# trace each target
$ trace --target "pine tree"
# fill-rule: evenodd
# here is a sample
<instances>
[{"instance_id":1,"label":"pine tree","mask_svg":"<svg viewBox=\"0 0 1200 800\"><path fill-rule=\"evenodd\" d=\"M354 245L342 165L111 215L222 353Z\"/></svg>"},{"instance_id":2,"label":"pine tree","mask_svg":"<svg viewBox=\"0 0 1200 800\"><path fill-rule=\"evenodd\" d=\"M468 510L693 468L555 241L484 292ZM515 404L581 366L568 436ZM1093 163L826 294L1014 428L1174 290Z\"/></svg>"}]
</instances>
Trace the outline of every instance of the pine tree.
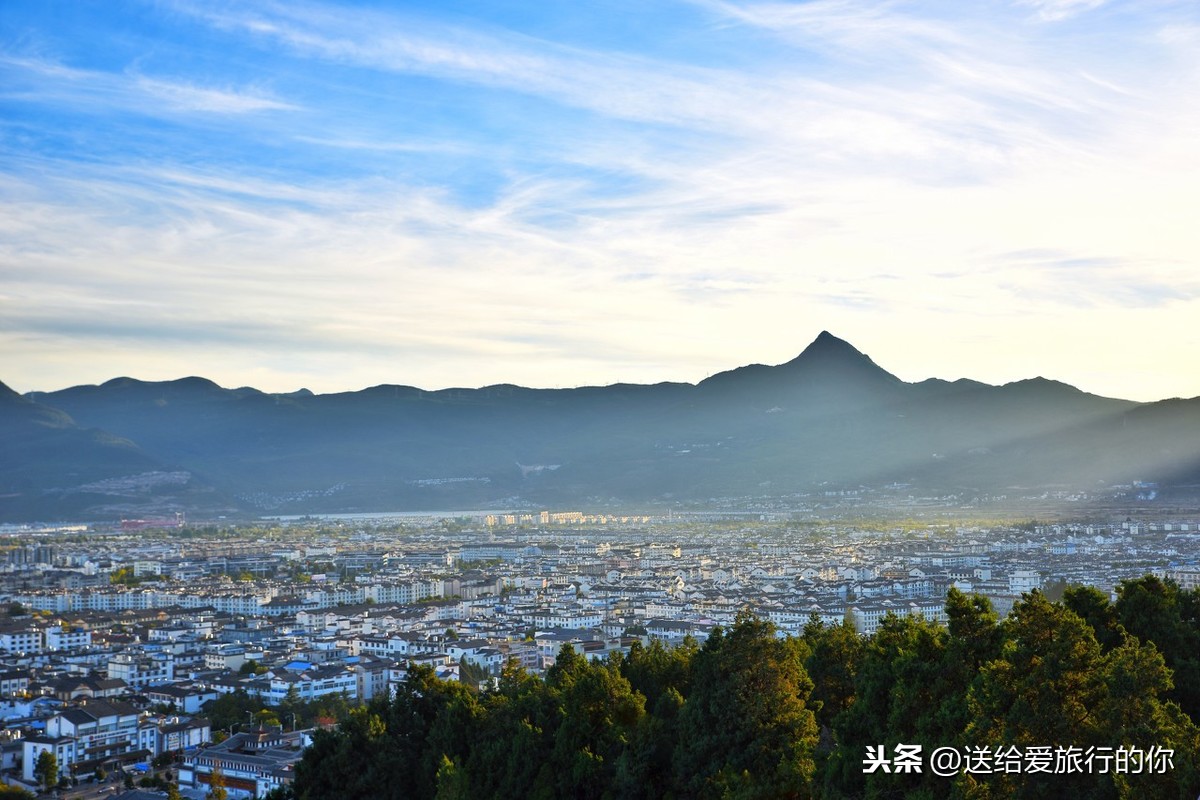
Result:
<instances>
[{"instance_id":1,"label":"pine tree","mask_svg":"<svg viewBox=\"0 0 1200 800\"><path fill-rule=\"evenodd\" d=\"M1182 591L1174 582L1147 575L1139 579L1123 581L1117 588L1118 600L1115 606L1116 615L1123 628L1141 640L1153 641L1173 674L1174 688L1168 693L1196 723L1200 724L1200 590Z\"/></svg>"},{"instance_id":2,"label":"pine tree","mask_svg":"<svg viewBox=\"0 0 1200 800\"><path fill-rule=\"evenodd\" d=\"M58 783L58 762L56 754L50 750L44 750L38 755L34 770L34 776L47 792Z\"/></svg>"},{"instance_id":3,"label":"pine tree","mask_svg":"<svg viewBox=\"0 0 1200 800\"><path fill-rule=\"evenodd\" d=\"M471 800L472 797L466 775L461 766L443 754L436 778L436 789L435 800Z\"/></svg>"},{"instance_id":4,"label":"pine tree","mask_svg":"<svg viewBox=\"0 0 1200 800\"><path fill-rule=\"evenodd\" d=\"M810 702L822 727L830 727L837 715L850 706L855 697L854 680L863 651L863 639L849 623L827 626L814 619L805 628L803 637L811 653L805 660L805 667L814 683L814 689Z\"/></svg>"},{"instance_id":5,"label":"pine tree","mask_svg":"<svg viewBox=\"0 0 1200 800\"><path fill-rule=\"evenodd\" d=\"M693 659L691 690L680 713L680 740L675 753L675 775L684 794L701 797L743 796L800 797L810 795L817 731L814 714L805 704L814 686L803 666L801 651L776 638L773 625L747 612L741 612L727 633L716 629Z\"/></svg>"},{"instance_id":6,"label":"pine tree","mask_svg":"<svg viewBox=\"0 0 1200 800\"><path fill-rule=\"evenodd\" d=\"M968 698L973 718L965 735L972 744L991 747L1072 746L1103 746L1112 744L1094 711L1106 696L1101 649L1090 626L1076 614L1035 591L1016 604L1006 622L1007 639L999 658L984 667ZM988 785L993 797L1035 798L1060 796L1061 789L1043 775L1007 774L980 777L979 783ZM1104 796L1111 783L1110 775L1072 775L1072 789L1078 797Z\"/></svg>"}]
</instances>

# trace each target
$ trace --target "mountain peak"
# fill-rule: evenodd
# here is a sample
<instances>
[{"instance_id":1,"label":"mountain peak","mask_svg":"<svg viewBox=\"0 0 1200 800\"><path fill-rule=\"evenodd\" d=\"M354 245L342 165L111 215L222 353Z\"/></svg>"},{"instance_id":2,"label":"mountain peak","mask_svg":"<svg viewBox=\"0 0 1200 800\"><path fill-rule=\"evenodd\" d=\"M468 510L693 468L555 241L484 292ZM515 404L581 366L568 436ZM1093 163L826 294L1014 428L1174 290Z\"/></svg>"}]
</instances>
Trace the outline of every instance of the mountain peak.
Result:
<instances>
[{"instance_id":1,"label":"mountain peak","mask_svg":"<svg viewBox=\"0 0 1200 800\"><path fill-rule=\"evenodd\" d=\"M827 331L822 331L800 355L780 367L786 371L813 376L819 374L827 378L879 381L890 383L900 383L899 379L879 366L868 356L860 351L848 342L833 335Z\"/></svg>"},{"instance_id":2,"label":"mountain peak","mask_svg":"<svg viewBox=\"0 0 1200 800\"><path fill-rule=\"evenodd\" d=\"M844 396L847 391L855 392L883 385L897 385L902 382L895 376L880 367L853 345L823 330L800 355L788 362L772 367L754 364L715 374L699 384L708 388L719 387L726 392L738 387L752 392L771 391L782 388L789 392L803 386L807 390Z\"/></svg>"},{"instance_id":3,"label":"mountain peak","mask_svg":"<svg viewBox=\"0 0 1200 800\"><path fill-rule=\"evenodd\" d=\"M833 335L824 329L805 349L793 362L815 357L846 356L861 358L865 357L861 352L848 342Z\"/></svg>"}]
</instances>

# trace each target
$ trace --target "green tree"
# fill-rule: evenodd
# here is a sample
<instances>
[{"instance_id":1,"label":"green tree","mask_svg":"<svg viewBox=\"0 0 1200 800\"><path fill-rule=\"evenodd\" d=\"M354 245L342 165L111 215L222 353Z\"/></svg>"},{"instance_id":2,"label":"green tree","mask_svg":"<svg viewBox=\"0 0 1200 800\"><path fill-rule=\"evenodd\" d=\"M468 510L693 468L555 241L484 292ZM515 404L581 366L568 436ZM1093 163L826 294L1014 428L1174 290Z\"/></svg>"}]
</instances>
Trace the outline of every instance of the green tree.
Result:
<instances>
[{"instance_id":1,"label":"green tree","mask_svg":"<svg viewBox=\"0 0 1200 800\"><path fill-rule=\"evenodd\" d=\"M267 667L262 665L254 659L248 659L242 663L238 670L239 674L243 676L258 675L264 674L268 671Z\"/></svg>"},{"instance_id":2,"label":"green tree","mask_svg":"<svg viewBox=\"0 0 1200 800\"><path fill-rule=\"evenodd\" d=\"M1106 696L1101 649L1089 625L1075 613L1062 606L1051 603L1036 590L1015 605L1006 623L1007 640L998 659L984 666L969 698L973 719L966 732L969 742L992 747L1062 745L1088 746L1111 744L1101 732L1094 711ZM996 796L1019 798L1049 798L1061 794L1061 789L1035 775L1004 774L986 777L979 781ZM1111 781L1107 775L1074 775L1073 789L1079 797L1104 796L1103 785Z\"/></svg>"},{"instance_id":3,"label":"green tree","mask_svg":"<svg viewBox=\"0 0 1200 800\"><path fill-rule=\"evenodd\" d=\"M469 788L469 783L465 774L460 765L443 755L436 776L436 789L435 800L472 800L473 796Z\"/></svg>"},{"instance_id":4,"label":"green tree","mask_svg":"<svg viewBox=\"0 0 1200 800\"><path fill-rule=\"evenodd\" d=\"M279 715L281 719L286 719L294 717L298 719L301 717L303 710L303 703L298 689L295 684L290 684L284 697L279 706Z\"/></svg>"},{"instance_id":5,"label":"green tree","mask_svg":"<svg viewBox=\"0 0 1200 800\"><path fill-rule=\"evenodd\" d=\"M436 793L437 784L436 775L442 754L448 755L452 761L462 764L476 741L482 713L476 690L457 681L442 681L428 672L415 689L420 693L419 703L407 706L429 721L425 740L416 757L419 767L414 777L417 792L426 797ZM389 730L400 730L397 719L389 719Z\"/></svg>"},{"instance_id":6,"label":"green tree","mask_svg":"<svg viewBox=\"0 0 1200 800\"><path fill-rule=\"evenodd\" d=\"M1064 592L1062 600L1064 606L1075 613L1090 625L1097 640L1106 653L1123 644L1126 633L1117 616L1116 608L1110 603L1107 595L1093 586L1069 586Z\"/></svg>"},{"instance_id":7,"label":"green tree","mask_svg":"<svg viewBox=\"0 0 1200 800\"><path fill-rule=\"evenodd\" d=\"M336 732L320 730L314 734L313 742L297 765L294 792L302 800L319 800L330 797L361 798L403 796L418 796L407 788L411 783L411 772L419 766L418 758L406 758L399 737L389 731L385 717L390 717L388 704L378 701L365 706L352 709ZM410 742L414 748L419 748L421 742ZM431 789L421 796L428 797L433 793Z\"/></svg>"},{"instance_id":8,"label":"green tree","mask_svg":"<svg viewBox=\"0 0 1200 800\"><path fill-rule=\"evenodd\" d=\"M460 681L466 685L476 687L485 682L490 677L486 668L479 666L468 661L465 657L459 659L459 667Z\"/></svg>"},{"instance_id":9,"label":"green tree","mask_svg":"<svg viewBox=\"0 0 1200 800\"><path fill-rule=\"evenodd\" d=\"M677 695L686 696L690 689L691 665L698 648L696 640L689 636L677 647L667 647L658 639L652 640L647 648L636 642L631 646L629 656L621 661L621 673L629 680L631 687L646 697L646 707L653 709L664 693L674 690Z\"/></svg>"},{"instance_id":10,"label":"green tree","mask_svg":"<svg viewBox=\"0 0 1200 800\"><path fill-rule=\"evenodd\" d=\"M988 598L975 594L967 595L952 587L947 594L946 608L948 637L937 675L930 678L934 681L935 707L930 709L934 716L923 728L927 743L933 746L949 744L970 744L961 738L971 720L971 712L967 701L970 689L983 666L999 658L1004 641L1004 632Z\"/></svg>"},{"instance_id":11,"label":"green tree","mask_svg":"<svg viewBox=\"0 0 1200 800\"><path fill-rule=\"evenodd\" d=\"M862 759L866 747L883 746L889 750L898 744L942 745L950 742L937 740L941 730L938 717L941 705L960 688L943 671L949 634L945 627L919 617L888 614L865 644L854 679L854 700L833 720L833 730L838 747L830 752L824 767L824 786L834 795L911 796L930 789L938 780L928 773L863 773Z\"/></svg>"},{"instance_id":12,"label":"green tree","mask_svg":"<svg viewBox=\"0 0 1200 800\"><path fill-rule=\"evenodd\" d=\"M44 750L38 756L33 773L35 778L44 789L48 791L57 784L59 767L56 754L50 750Z\"/></svg>"},{"instance_id":13,"label":"green tree","mask_svg":"<svg viewBox=\"0 0 1200 800\"><path fill-rule=\"evenodd\" d=\"M813 685L802 663L802 652L776 638L773 625L747 612L741 612L728 632L715 629L693 660L691 690L680 713L680 739L674 756L676 780L687 794L700 797L791 797L808 795L815 766L813 755L817 739L816 719L806 704Z\"/></svg>"},{"instance_id":14,"label":"green tree","mask_svg":"<svg viewBox=\"0 0 1200 800\"><path fill-rule=\"evenodd\" d=\"M675 745L679 738L679 717L684 704L683 696L674 688L669 685L659 696L651 712L640 718L617 762L614 786L617 796L634 800L654 800L671 795L674 791L674 778L671 767L674 759Z\"/></svg>"},{"instance_id":15,"label":"green tree","mask_svg":"<svg viewBox=\"0 0 1200 800\"><path fill-rule=\"evenodd\" d=\"M227 729L236 724L244 724L247 720L247 715L256 712L261 709L261 701L251 698L243 689L234 692L223 694L214 700L208 701L204 706L205 715L210 719L214 733L221 729Z\"/></svg>"},{"instance_id":16,"label":"green tree","mask_svg":"<svg viewBox=\"0 0 1200 800\"><path fill-rule=\"evenodd\" d=\"M1153 642L1141 643L1128 636L1122 644L1106 655L1101 673L1106 694L1094 712L1102 738L1131 747L1139 747L1147 751L1154 747L1174 749L1174 769L1168 772L1147 771L1113 776L1121 797L1194 798L1200 790L1200 730L1175 703L1165 699L1171 690L1171 673Z\"/></svg>"},{"instance_id":17,"label":"green tree","mask_svg":"<svg viewBox=\"0 0 1200 800\"><path fill-rule=\"evenodd\" d=\"M844 711L855 699L854 681L863 652L864 642L853 626L847 622L829 627L814 619L805 626L804 639L811 654L805 659L805 667L814 683L810 704L822 728L830 728L836 716Z\"/></svg>"},{"instance_id":18,"label":"green tree","mask_svg":"<svg viewBox=\"0 0 1200 800\"><path fill-rule=\"evenodd\" d=\"M548 693L543 682L525 672L517 662L509 660L502 668L495 687L484 691L479 699L479 712L469 752L464 763L473 791L480 797L531 797L551 744L547 732L555 722L547 701Z\"/></svg>"},{"instance_id":19,"label":"green tree","mask_svg":"<svg viewBox=\"0 0 1200 800\"><path fill-rule=\"evenodd\" d=\"M1167 696L1176 701L1194 722L1200 723L1200 591L1184 592L1172 581L1165 581L1153 576L1124 581L1117 587L1118 599L1115 605L1116 616L1124 629L1141 640L1153 642L1172 671L1174 687Z\"/></svg>"},{"instance_id":20,"label":"green tree","mask_svg":"<svg viewBox=\"0 0 1200 800\"><path fill-rule=\"evenodd\" d=\"M615 779L615 767L629 737L644 714L644 697L633 691L628 680L621 674L617 664L592 662L577 653L568 645L564 645L554 666L547 674L546 685L556 724L547 767L555 777L554 794L560 797L599 798Z\"/></svg>"},{"instance_id":21,"label":"green tree","mask_svg":"<svg viewBox=\"0 0 1200 800\"><path fill-rule=\"evenodd\" d=\"M263 708L253 714L255 722L260 726L264 727L281 726L281 722L279 716L272 710L268 708Z\"/></svg>"}]
</instances>

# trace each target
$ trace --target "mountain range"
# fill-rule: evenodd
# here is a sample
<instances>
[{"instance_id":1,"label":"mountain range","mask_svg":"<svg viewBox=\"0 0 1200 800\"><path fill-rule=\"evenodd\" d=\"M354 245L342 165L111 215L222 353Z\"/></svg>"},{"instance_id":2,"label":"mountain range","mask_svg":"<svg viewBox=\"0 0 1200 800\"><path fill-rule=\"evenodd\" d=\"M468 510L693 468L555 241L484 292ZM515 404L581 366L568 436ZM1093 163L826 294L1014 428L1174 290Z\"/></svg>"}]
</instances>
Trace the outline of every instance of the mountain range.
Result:
<instances>
[{"instance_id":1,"label":"mountain range","mask_svg":"<svg viewBox=\"0 0 1200 800\"><path fill-rule=\"evenodd\" d=\"M750 365L717 374L699 383L624 384L551 390L506 385L432 391L399 385L381 385L355 392L270 394L251 388L227 389L201 377L154 383L119 377L102 384L20 395L0 383L0 520L111 519L184 511L203 514L301 513L501 507L523 504L550 506L703 501L712 497L786 496L833 488L906 484L918 491L978 496L1036 489L1090 490L1137 481L1157 483L1163 489L1200 484L1200 398L1143 403L1100 397L1043 377L997 386L969 380L903 382L848 343L824 331L796 358L778 366Z\"/></svg>"}]
</instances>

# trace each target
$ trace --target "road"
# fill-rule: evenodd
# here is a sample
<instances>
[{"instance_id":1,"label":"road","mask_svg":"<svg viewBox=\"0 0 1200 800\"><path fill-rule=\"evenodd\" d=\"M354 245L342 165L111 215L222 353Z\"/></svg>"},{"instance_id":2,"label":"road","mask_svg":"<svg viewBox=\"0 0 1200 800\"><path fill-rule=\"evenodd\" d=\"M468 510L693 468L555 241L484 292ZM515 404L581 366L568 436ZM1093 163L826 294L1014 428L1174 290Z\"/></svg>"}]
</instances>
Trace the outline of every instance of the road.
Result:
<instances>
[{"instance_id":1,"label":"road","mask_svg":"<svg viewBox=\"0 0 1200 800\"><path fill-rule=\"evenodd\" d=\"M94 784L83 783L76 787L64 790L60 789L57 794L58 800L97 800L97 798L109 798L123 790L124 786L122 780L117 780ZM57 796L52 794L47 797Z\"/></svg>"}]
</instances>

